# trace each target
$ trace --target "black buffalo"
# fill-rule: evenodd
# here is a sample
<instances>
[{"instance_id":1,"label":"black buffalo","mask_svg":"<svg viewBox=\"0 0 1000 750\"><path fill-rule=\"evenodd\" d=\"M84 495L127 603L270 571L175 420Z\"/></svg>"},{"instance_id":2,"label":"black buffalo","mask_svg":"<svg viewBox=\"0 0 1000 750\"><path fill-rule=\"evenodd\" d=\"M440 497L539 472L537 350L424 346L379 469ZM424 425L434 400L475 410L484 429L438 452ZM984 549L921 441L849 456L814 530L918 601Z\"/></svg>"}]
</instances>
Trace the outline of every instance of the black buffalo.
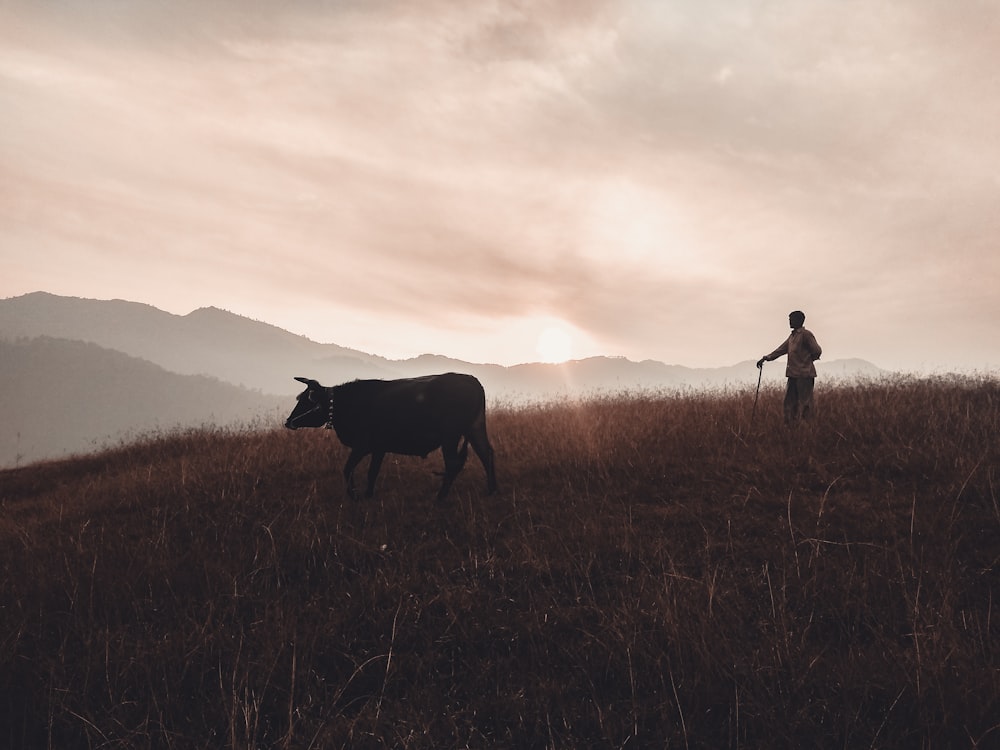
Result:
<instances>
[{"instance_id":1,"label":"black buffalo","mask_svg":"<svg viewBox=\"0 0 1000 750\"><path fill-rule=\"evenodd\" d=\"M297 398L297 403L285 423L286 428L323 427L334 429L341 442L351 449L343 471L349 496L354 496L353 472L363 457L370 455L366 497L372 497L377 476L386 452L424 457L441 447L445 468L442 485L437 495L438 501L445 498L455 478L464 466L470 443L486 470L488 492L494 492L497 486L494 467L494 454L486 432L484 388L474 376L448 373L415 378L392 380L359 380L332 387L324 387L315 380L299 377L294 378L308 386Z\"/></svg>"}]
</instances>

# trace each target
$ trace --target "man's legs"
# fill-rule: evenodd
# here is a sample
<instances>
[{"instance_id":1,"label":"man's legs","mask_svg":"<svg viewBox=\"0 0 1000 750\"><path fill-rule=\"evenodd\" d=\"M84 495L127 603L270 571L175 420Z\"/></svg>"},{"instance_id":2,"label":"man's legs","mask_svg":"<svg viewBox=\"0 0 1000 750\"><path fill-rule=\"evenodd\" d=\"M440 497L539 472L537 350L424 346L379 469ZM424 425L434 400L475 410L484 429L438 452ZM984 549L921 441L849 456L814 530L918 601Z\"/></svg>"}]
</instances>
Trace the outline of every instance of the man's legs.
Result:
<instances>
[{"instance_id":1,"label":"man's legs","mask_svg":"<svg viewBox=\"0 0 1000 750\"><path fill-rule=\"evenodd\" d=\"M784 416L786 424L795 421L798 415L798 394L796 384L796 379L788 376L786 384L786 391L783 404Z\"/></svg>"},{"instance_id":2,"label":"man's legs","mask_svg":"<svg viewBox=\"0 0 1000 750\"><path fill-rule=\"evenodd\" d=\"M798 392L798 400L799 412L802 419L811 419L814 413L814 378L809 377L807 378L797 378L798 382L797 386Z\"/></svg>"},{"instance_id":3,"label":"man's legs","mask_svg":"<svg viewBox=\"0 0 1000 750\"><path fill-rule=\"evenodd\" d=\"M804 419L810 419L814 412L814 402L813 398L814 386L814 378L800 378L788 377L785 397L783 406L785 421L789 423Z\"/></svg>"}]
</instances>

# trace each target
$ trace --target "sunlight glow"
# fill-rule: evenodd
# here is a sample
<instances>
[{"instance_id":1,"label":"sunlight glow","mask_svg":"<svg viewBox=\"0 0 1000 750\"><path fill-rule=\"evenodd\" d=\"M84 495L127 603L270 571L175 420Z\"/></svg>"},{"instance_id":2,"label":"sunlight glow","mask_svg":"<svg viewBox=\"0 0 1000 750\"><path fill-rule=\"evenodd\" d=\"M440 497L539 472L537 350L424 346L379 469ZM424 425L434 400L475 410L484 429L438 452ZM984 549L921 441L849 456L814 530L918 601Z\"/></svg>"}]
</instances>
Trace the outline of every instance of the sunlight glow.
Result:
<instances>
[{"instance_id":1,"label":"sunlight glow","mask_svg":"<svg viewBox=\"0 0 1000 750\"><path fill-rule=\"evenodd\" d=\"M556 325L549 325L540 332L536 346L536 350L540 357L542 362L551 363L562 363L572 358L572 338L566 330Z\"/></svg>"}]
</instances>

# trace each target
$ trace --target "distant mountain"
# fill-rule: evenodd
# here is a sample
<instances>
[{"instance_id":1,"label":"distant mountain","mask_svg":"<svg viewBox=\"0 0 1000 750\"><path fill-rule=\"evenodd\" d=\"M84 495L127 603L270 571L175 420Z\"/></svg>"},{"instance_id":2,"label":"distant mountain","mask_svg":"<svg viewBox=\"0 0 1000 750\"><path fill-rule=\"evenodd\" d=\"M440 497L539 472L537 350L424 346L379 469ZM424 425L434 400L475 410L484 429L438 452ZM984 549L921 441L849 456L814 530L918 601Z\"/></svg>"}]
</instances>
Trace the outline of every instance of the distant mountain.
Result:
<instances>
[{"instance_id":1,"label":"distant mountain","mask_svg":"<svg viewBox=\"0 0 1000 750\"><path fill-rule=\"evenodd\" d=\"M393 360L331 344L320 344L265 323L214 308L202 308L180 317L147 305L119 300L105 301L65 297L40 292L0 301L0 338L45 336L90 342L151 362L173 373L207 375L233 384L281 395L292 395L301 388L292 378L300 374L330 385L358 378L408 377L457 369L480 377L490 394L502 398L533 398L598 390L624 390L739 385L757 381L757 371L750 359L724 368L691 368L648 360L637 362L618 357L594 357L556 365L535 363L510 367L471 363L431 354L405 360ZM862 360L838 360L816 364L823 375L848 376L878 374L879 368ZM783 378L782 363L765 367L765 380Z\"/></svg>"},{"instance_id":2,"label":"distant mountain","mask_svg":"<svg viewBox=\"0 0 1000 750\"><path fill-rule=\"evenodd\" d=\"M11 342L0 341L0 415L0 469L74 453L84 453L152 431L204 425L224 426L262 422L274 424L290 409L287 399L255 392L206 377L173 374L151 363L84 342L42 337Z\"/></svg>"},{"instance_id":3,"label":"distant mountain","mask_svg":"<svg viewBox=\"0 0 1000 750\"><path fill-rule=\"evenodd\" d=\"M753 387L759 375L751 359L725 368L692 368L648 360L638 362L616 357L594 357L556 365L532 363L507 367L466 362L432 354L397 361L331 344L320 344L270 325L215 308L201 308L181 317L138 302L70 298L40 292L0 301L0 404L4 418L0 423L0 467L98 447L100 443L152 429L240 421L291 409L291 396L302 388L292 378L300 374L330 385L361 378L410 377L452 370L473 374L481 379L491 400L509 403L591 393L712 387ZM816 363L822 377L876 376L881 370L862 359ZM785 366L779 362L764 368L765 382L782 380Z\"/></svg>"},{"instance_id":4,"label":"distant mountain","mask_svg":"<svg viewBox=\"0 0 1000 750\"><path fill-rule=\"evenodd\" d=\"M391 376L380 365L386 360L332 344L320 344L270 325L214 308L202 308L183 316L171 314L148 305L120 300L106 301L58 296L39 292L0 301L0 338L14 339L44 336L88 342L146 360L174 373L209 375L234 384L277 394L294 394L300 386L291 379L302 367L321 366L328 375L346 378Z\"/></svg>"}]
</instances>

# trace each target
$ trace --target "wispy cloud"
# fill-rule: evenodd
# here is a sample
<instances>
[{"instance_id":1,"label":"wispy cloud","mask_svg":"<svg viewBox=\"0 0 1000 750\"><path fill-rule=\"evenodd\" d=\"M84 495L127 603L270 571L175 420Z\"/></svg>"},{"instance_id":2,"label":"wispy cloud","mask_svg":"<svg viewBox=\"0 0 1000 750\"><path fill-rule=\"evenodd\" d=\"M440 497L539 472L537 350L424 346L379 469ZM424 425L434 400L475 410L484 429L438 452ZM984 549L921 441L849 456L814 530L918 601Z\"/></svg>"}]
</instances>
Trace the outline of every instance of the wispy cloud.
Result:
<instances>
[{"instance_id":1,"label":"wispy cloud","mask_svg":"<svg viewBox=\"0 0 1000 750\"><path fill-rule=\"evenodd\" d=\"M0 244L6 265L0 293L10 295L42 288L59 293L140 299L178 312L212 303L327 340L399 357L430 350L472 359L512 362L535 357L531 329L556 318L576 332L578 354L607 353L693 364L726 364L774 347L788 309L803 306L830 356L862 356L888 366L1000 365L1000 350L989 334L1000 313L996 294L1000 144L995 136L1000 99L992 69L1000 11L991 3L791 2L651 2L620 0L519 4L306 2L284 7L223 2L172 4L145 2L8 3L0 11Z\"/></svg>"}]
</instances>

